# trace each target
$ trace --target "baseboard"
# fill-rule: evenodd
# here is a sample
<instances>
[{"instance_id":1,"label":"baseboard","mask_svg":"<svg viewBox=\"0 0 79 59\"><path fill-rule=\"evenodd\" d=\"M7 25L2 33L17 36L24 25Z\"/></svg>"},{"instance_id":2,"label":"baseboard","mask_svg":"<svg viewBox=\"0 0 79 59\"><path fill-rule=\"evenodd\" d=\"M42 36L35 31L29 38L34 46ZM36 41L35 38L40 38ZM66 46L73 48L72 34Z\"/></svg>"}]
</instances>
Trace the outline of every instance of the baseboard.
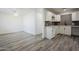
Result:
<instances>
[{"instance_id":1,"label":"baseboard","mask_svg":"<svg viewBox=\"0 0 79 59\"><path fill-rule=\"evenodd\" d=\"M21 32L25 32L23 31L19 31L15 32L5 33L0 34L1 35L5 35L14 33Z\"/></svg>"}]
</instances>

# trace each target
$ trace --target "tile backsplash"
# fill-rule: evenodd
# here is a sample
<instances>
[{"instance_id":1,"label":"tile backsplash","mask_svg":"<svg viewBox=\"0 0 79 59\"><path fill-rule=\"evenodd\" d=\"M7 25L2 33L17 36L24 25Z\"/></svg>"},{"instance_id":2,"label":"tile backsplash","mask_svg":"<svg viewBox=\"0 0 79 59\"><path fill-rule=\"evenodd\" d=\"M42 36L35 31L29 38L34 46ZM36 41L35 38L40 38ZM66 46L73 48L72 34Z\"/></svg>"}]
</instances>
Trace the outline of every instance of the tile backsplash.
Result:
<instances>
[{"instance_id":1,"label":"tile backsplash","mask_svg":"<svg viewBox=\"0 0 79 59\"><path fill-rule=\"evenodd\" d=\"M60 25L60 22L57 22L45 21L45 26L49 26L56 25Z\"/></svg>"}]
</instances>

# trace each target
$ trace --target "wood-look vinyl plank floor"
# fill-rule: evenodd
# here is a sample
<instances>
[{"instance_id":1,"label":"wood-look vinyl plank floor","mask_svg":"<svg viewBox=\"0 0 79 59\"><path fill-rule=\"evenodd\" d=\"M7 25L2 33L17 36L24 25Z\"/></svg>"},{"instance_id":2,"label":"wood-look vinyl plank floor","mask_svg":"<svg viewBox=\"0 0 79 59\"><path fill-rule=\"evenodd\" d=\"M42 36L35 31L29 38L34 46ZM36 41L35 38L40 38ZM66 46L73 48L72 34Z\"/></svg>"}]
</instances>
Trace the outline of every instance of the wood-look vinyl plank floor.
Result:
<instances>
[{"instance_id":1,"label":"wood-look vinyl plank floor","mask_svg":"<svg viewBox=\"0 0 79 59\"><path fill-rule=\"evenodd\" d=\"M36 36L23 32L18 32L14 33L4 34L0 35L0 51L79 51L79 37L78 36L74 37L76 36L71 36L63 35L61 34L55 36L57 37L54 37L54 38L50 40L46 39L42 39L41 36L42 35L36 35Z\"/></svg>"}]
</instances>

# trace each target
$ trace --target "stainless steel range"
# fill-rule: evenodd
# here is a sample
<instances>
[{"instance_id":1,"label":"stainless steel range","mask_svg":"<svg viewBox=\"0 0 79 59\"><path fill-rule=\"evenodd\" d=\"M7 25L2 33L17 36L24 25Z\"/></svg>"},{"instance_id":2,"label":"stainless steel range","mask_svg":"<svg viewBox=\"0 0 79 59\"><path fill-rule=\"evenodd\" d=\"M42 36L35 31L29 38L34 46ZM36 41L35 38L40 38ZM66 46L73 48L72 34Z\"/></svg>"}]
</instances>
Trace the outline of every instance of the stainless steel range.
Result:
<instances>
[{"instance_id":1,"label":"stainless steel range","mask_svg":"<svg viewBox=\"0 0 79 59\"><path fill-rule=\"evenodd\" d=\"M79 21L73 21L72 24L72 30L71 31L72 35L79 36Z\"/></svg>"}]
</instances>

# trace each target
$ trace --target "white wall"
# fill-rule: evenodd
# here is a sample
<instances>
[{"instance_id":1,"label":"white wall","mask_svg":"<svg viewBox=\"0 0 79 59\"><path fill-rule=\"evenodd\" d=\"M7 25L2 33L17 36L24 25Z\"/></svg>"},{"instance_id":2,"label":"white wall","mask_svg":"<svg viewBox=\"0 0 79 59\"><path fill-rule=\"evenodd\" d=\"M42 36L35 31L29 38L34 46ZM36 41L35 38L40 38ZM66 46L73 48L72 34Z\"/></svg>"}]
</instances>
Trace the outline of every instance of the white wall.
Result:
<instances>
[{"instance_id":1,"label":"white wall","mask_svg":"<svg viewBox=\"0 0 79 59\"><path fill-rule=\"evenodd\" d=\"M45 18L44 20L45 16L44 13L44 9L40 8L37 8L36 11L36 34L41 34L43 29L44 29L44 24Z\"/></svg>"},{"instance_id":2,"label":"white wall","mask_svg":"<svg viewBox=\"0 0 79 59\"><path fill-rule=\"evenodd\" d=\"M15 32L22 31L22 27L21 23L22 21L20 17L18 16L14 16L13 14L0 12L0 34L9 33Z\"/></svg>"},{"instance_id":3,"label":"white wall","mask_svg":"<svg viewBox=\"0 0 79 59\"><path fill-rule=\"evenodd\" d=\"M27 12L23 18L24 22L24 31L31 34L36 35L37 34L41 34L42 32L43 26L42 28L43 24L43 19L44 21L43 16L43 9L39 8L38 9L36 8L32 9L27 9L30 11Z\"/></svg>"},{"instance_id":4,"label":"white wall","mask_svg":"<svg viewBox=\"0 0 79 59\"><path fill-rule=\"evenodd\" d=\"M12 10L14 9L0 9L0 34L9 33L15 32L22 31L35 35L37 34L41 34L43 31L44 22L44 18L45 14L44 16L44 10L41 8L28 8L24 9L16 9L16 10L18 14L18 16L14 16L13 11Z\"/></svg>"},{"instance_id":5,"label":"white wall","mask_svg":"<svg viewBox=\"0 0 79 59\"><path fill-rule=\"evenodd\" d=\"M24 27L24 31L31 34L35 35L35 13L34 9L30 10L32 9L28 9L26 12L28 13L24 15L23 19ZM31 11L28 11L29 10Z\"/></svg>"}]
</instances>

